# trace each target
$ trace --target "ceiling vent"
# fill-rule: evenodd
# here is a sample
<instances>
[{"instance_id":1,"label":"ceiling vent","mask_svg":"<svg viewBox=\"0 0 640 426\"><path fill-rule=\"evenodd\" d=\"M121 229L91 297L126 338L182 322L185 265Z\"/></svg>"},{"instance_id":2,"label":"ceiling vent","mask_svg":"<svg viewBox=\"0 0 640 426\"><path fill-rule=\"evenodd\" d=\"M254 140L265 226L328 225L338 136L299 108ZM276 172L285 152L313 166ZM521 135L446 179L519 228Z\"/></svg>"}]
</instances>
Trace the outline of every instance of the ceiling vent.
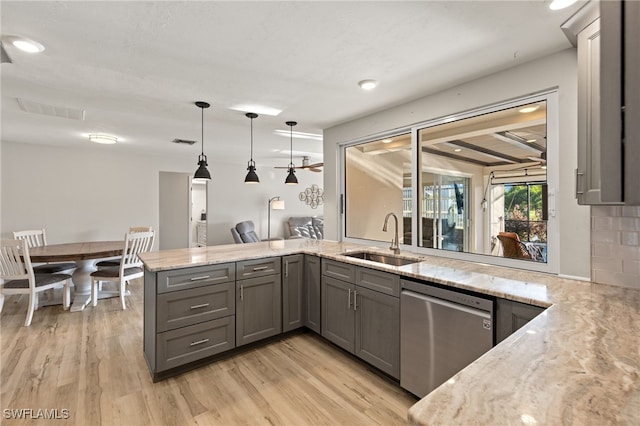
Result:
<instances>
[{"instance_id":1,"label":"ceiling vent","mask_svg":"<svg viewBox=\"0 0 640 426\"><path fill-rule=\"evenodd\" d=\"M177 139L173 139L172 142L178 144L183 144L192 145L196 143L196 141L190 140L181 139L175 138Z\"/></svg>"},{"instance_id":2,"label":"ceiling vent","mask_svg":"<svg viewBox=\"0 0 640 426\"><path fill-rule=\"evenodd\" d=\"M85 116L85 111L80 109L76 109L64 107L54 106L43 104L33 101L26 100L21 98L16 98L17 101L21 109L26 112L62 118L78 120L84 120Z\"/></svg>"}]
</instances>

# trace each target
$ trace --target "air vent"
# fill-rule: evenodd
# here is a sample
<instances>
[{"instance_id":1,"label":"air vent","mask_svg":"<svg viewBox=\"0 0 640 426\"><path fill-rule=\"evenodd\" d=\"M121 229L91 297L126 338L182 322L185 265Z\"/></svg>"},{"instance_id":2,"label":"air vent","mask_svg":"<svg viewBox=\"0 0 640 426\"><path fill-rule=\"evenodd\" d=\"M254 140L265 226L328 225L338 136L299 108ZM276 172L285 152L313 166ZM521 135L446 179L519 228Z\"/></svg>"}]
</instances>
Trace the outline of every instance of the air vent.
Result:
<instances>
[{"instance_id":1,"label":"air vent","mask_svg":"<svg viewBox=\"0 0 640 426\"><path fill-rule=\"evenodd\" d=\"M78 120L84 120L85 115L85 111L83 110L64 107L54 106L43 104L33 101L26 100L21 98L16 98L17 101L20 107L23 111L31 113L57 117Z\"/></svg>"},{"instance_id":2,"label":"air vent","mask_svg":"<svg viewBox=\"0 0 640 426\"><path fill-rule=\"evenodd\" d=\"M191 140L187 140L175 138L172 142L178 144L183 144L192 145L196 143L196 141Z\"/></svg>"}]
</instances>

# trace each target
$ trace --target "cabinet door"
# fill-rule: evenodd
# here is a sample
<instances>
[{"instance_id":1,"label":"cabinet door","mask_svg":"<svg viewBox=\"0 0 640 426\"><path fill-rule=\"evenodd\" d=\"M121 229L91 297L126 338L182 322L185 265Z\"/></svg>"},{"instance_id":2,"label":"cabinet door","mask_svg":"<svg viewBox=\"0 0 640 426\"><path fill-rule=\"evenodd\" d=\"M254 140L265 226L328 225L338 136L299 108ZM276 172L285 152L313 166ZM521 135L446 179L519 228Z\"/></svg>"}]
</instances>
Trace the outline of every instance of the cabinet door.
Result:
<instances>
[{"instance_id":1,"label":"cabinet door","mask_svg":"<svg viewBox=\"0 0 640 426\"><path fill-rule=\"evenodd\" d=\"M355 312L353 308L355 285L333 278L322 275L322 335L329 340L339 346L353 353L355 348Z\"/></svg>"},{"instance_id":2,"label":"cabinet door","mask_svg":"<svg viewBox=\"0 0 640 426\"><path fill-rule=\"evenodd\" d=\"M303 289L304 279L304 255L300 254L282 257L283 281L282 293L283 292L282 305L283 333L303 326L304 312Z\"/></svg>"},{"instance_id":3,"label":"cabinet door","mask_svg":"<svg viewBox=\"0 0 640 426\"><path fill-rule=\"evenodd\" d=\"M595 20L578 34L578 166L576 178L576 196L579 204L601 204L601 155L600 98L600 20Z\"/></svg>"},{"instance_id":4,"label":"cabinet door","mask_svg":"<svg viewBox=\"0 0 640 426\"><path fill-rule=\"evenodd\" d=\"M272 275L236 281L236 347L279 334L282 330L281 289L281 274Z\"/></svg>"},{"instance_id":5,"label":"cabinet door","mask_svg":"<svg viewBox=\"0 0 640 426\"><path fill-rule=\"evenodd\" d=\"M498 297L497 302L496 323L497 321L496 334L496 342L499 343L544 311L544 308L508 300L499 298Z\"/></svg>"},{"instance_id":6,"label":"cabinet door","mask_svg":"<svg viewBox=\"0 0 640 426\"><path fill-rule=\"evenodd\" d=\"M398 379L400 372L399 366L400 352L400 309L399 298L391 296L365 288L357 286L354 300L356 316L355 322L356 328L356 341L355 354L363 360Z\"/></svg>"},{"instance_id":7,"label":"cabinet door","mask_svg":"<svg viewBox=\"0 0 640 426\"><path fill-rule=\"evenodd\" d=\"M305 255L304 282L304 302L305 306L303 311L305 318L304 325L313 331L319 334L321 333L321 265L319 256Z\"/></svg>"},{"instance_id":8,"label":"cabinet door","mask_svg":"<svg viewBox=\"0 0 640 426\"><path fill-rule=\"evenodd\" d=\"M640 116L640 25L640 2L634 1L627 1L624 5L624 27L625 31L624 40L625 54L624 63L625 67L624 74L625 78L624 85L625 117L624 124L625 146L624 151L625 169L625 204L640 205L640 173L638 167L640 163Z\"/></svg>"}]
</instances>

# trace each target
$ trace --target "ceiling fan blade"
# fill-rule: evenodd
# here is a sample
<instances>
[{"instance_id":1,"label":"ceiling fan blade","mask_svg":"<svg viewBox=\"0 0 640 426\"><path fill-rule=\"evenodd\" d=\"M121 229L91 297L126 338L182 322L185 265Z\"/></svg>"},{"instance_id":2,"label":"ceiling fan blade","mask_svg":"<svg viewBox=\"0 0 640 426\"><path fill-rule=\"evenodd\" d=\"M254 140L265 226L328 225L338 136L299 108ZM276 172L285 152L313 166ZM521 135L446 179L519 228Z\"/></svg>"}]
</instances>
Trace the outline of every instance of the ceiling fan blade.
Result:
<instances>
[{"instance_id":1,"label":"ceiling fan blade","mask_svg":"<svg viewBox=\"0 0 640 426\"><path fill-rule=\"evenodd\" d=\"M307 169L313 172L322 172L322 169L310 167Z\"/></svg>"},{"instance_id":2,"label":"ceiling fan blade","mask_svg":"<svg viewBox=\"0 0 640 426\"><path fill-rule=\"evenodd\" d=\"M319 163L310 164L306 167L320 167L324 166L324 163L323 162L319 162Z\"/></svg>"}]
</instances>

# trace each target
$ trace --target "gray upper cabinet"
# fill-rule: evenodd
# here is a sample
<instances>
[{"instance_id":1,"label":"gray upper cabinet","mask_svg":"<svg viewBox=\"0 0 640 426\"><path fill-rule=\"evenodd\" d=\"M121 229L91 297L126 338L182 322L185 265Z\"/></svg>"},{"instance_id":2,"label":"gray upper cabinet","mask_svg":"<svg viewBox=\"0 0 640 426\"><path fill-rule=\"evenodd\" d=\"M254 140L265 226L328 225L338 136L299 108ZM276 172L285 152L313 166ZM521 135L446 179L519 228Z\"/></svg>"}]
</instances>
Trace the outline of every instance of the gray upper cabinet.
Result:
<instances>
[{"instance_id":1,"label":"gray upper cabinet","mask_svg":"<svg viewBox=\"0 0 640 426\"><path fill-rule=\"evenodd\" d=\"M303 299L304 295L304 255L301 254L282 256L282 267L283 271L282 286L282 310L283 332L285 332L302 327L304 322L304 312L305 304Z\"/></svg>"},{"instance_id":2,"label":"gray upper cabinet","mask_svg":"<svg viewBox=\"0 0 640 426\"><path fill-rule=\"evenodd\" d=\"M281 282L281 274L274 274L236 281L236 347L282 333Z\"/></svg>"},{"instance_id":3,"label":"gray upper cabinet","mask_svg":"<svg viewBox=\"0 0 640 426\"><path fill-rule=\"evenodd\" d=\"M577 44L578 54L578 168L576 172L576 196L579 204L591 205L606 204L640 204L640 170L637 166L640 161L640 123L637 118L640 113L640 87L639 78L640 34L637 23L640 18L640 4L635 1L608 1L589 3L562 26L571 41Z\"/></svg>"},{"instance_id":4,"label":"gray upper cabinet","mask_svg":"<svg viewBox=\"0 0 640 426\"><path fill-rule=\"evenodd\" d=\"M304 318L304 325L313 331L319 334L321 333L321 262L319 257L311 255L305 255L304 276L304 306L303 312Z\"/></svg>"}]
</instances>

